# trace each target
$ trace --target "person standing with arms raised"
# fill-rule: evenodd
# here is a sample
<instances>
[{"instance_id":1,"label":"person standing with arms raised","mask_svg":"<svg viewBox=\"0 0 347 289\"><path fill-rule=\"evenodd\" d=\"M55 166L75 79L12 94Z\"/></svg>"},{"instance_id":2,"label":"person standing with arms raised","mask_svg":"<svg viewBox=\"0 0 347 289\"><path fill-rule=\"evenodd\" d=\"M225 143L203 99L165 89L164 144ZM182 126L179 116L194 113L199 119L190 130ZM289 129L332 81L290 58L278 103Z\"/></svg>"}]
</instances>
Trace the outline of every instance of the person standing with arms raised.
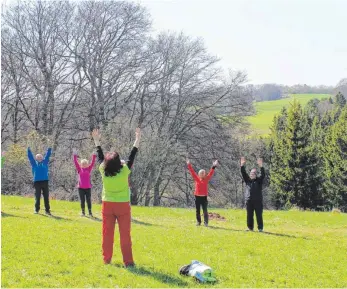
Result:
<instances>
[{"instance_id":1,"label":"person standing with arms raised","mask_svg":"<svg viewBox=\"0 0 347 289\"><path fill-rule=\"evenodd\" d=\"M28 146L27 151L28 158L32 168L34 186L35 190L35 214L39 214L40 208L41 193L43 194L45 207L45 212L47 215L51 215L50 209L49 198L49 159L53 150L49 147L46 153L44 158L42 154L38 154L34 157L30 148Z\"/></svg>"},{"instance_id":2,"label":"person standing with arms raised","mask_svg":"<svg viewBox=\"0 0 347 289\"><path fill-rule=\"evenodd\" d=\"M73 159L78 175L78 190L80 198L81 208L81 216L85 216L85 201L87 201L87 205L89 213L89 217L93 217L92 211L91 194L91 187L92 189L91 180L91 173L95 163L96 158L96 154L94 152L92 155L92 160L90 165L87 159L82 159L80 164L78 160L77 150L73 150Z\"/></svg>"},{"instance_id":3,"label":"person standing with arms raised","mask_svg":"<svg viewBox=\"0 0 347 289\"><path fill-rule=\"evenodd\" d=\"M113 255L114 233L116 220L119 226L120 240L120 244L123 257L123 262L126 267L135 267L132 252L131 229L131 216L130 195L128 178L131 172L131 168L138 150L140 139L140 129L136 128L136 138L128 160L125 164L122 164L119 154L116 152L110 152L104 155L100 145L100 134L97 129L93 130L92 135L97 149L98 159L100 164L99 169L102 179L103 186L102 195L102 251L104 264L110 264Z\"/></svg>"},{"instance_id":4,"label":"person standing with arms raised","mask_svg":"<svg viewBox=\"0 0 347 289\"><path fill-rule=\"evenodd\" d=\"M207 175L206 176L206 171L202 169L196 174L190 162L190 160L187 160L188 169L190 172L195 182L195 189L194 194L195 198L196 212L197 226L201 226L201 220L200 207L202 207L204 215L204 225L208 227L208 212L207 210L208 202L207 198L208 194L208 186L210 179L211 179L218 164L217 160L214 162L212 167Z\"/></svg>"},{"instance_id":5,"label":"person standing with arms raised","mask_svg":"<svg viewBox=\"0 0 347 289\"><path fill-rule=\"evenodd\" d=\"M254 212L255 210L257 221L259 233L263 231L263 206L262 187L263 181L265 177L265 171L263 167L263 161L260 157L257 161L257 163L260 168L261 173L260 177L257 177L257 168L252 168L249 176L247 173L245 168L246 160L243 156L240 161L241 167L241 174L246 186L245 194L245 198L247 211L247 224L248 230L253 231L254 229Z\"/></svg>"}]
</instances>

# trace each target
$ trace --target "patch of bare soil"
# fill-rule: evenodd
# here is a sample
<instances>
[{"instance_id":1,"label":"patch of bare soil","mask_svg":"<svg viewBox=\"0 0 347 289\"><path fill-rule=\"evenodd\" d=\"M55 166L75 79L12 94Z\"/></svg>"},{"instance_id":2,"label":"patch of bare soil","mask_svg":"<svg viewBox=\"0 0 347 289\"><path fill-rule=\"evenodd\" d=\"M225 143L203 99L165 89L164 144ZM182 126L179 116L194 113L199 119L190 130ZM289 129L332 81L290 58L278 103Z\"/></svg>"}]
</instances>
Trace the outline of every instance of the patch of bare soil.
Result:
<instances>
[{"instance_id":1,"label":"patch of bare soil","mask_svg":"<svg viewBox=\"0 0 347 289\"><path fill-rule=\"evenodd\" d=\"M222 221L226 221L226 218L217 213L208 213L209 217L209 220L215 220Z\"/></svg>"}]
</instances>

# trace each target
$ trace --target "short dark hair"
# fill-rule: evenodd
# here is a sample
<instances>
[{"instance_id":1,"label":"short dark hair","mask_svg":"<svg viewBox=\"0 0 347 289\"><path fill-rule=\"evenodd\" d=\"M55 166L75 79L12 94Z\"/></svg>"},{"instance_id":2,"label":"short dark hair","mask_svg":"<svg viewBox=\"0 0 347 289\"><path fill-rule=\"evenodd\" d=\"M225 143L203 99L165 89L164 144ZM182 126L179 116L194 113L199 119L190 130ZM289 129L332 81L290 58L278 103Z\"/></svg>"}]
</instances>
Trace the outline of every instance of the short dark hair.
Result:
<instances>
[{"instance_id":1,"label":"short dark hair","mask_svg":"<svg viewBox=\"0 0 347 289\"><path fill-rule=\"evenodd\" d=\"M104 168L105 176L109 177L116 176L121 170L123 166L122 166L119 154L116 152L112 153L107 153L104 162Z\"/></svg>"}]
</instances>

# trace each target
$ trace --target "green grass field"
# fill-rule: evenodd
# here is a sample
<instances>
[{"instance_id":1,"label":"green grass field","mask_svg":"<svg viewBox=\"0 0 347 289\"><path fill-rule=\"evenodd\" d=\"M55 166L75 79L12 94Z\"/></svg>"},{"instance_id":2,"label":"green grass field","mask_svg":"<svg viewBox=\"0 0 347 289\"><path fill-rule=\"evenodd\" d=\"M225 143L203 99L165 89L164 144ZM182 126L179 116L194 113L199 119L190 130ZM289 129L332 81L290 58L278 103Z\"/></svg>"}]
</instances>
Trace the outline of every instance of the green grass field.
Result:
<instances>
[{"instance_id":1,"label":"green grass field","mask_svg":"<svg viewBox=\"0 0 347 289\"><path fill-rule=\"evenodd\" d=\"M76 287L80 288L95 287L228 287L347 287L347 214L289 211L264 211L265 233L245 232L245 210L212 210L226 217L226 221L211 221L209 228L195 226L194 210L190 209L132 207L133 220L132 231L134 257L138 268L131 271L122 267L118 231L115 238L114 258L111 265L104 265L101 256L101 232L100 205L95 205L93 210L98 219L95 220L79 217L79 204L61 201L51 201L52 212L55 217L33 214L34 199L27 198L2 196L2 278L2 287ZM189 277L183 277L178 274L180 266L190 263L194 258L211 266L217 274L218 283L214 285L199 285Z\"/></svg>"},{"instance_id":2,"label":"green grass field","mask_svg":"<svg viewBox=\"0 0 347 289\"><path fill-rule=\"evenodd\" d=\"M307 104L311 99L321 99L331 97L327 94L294 94L289 98L279 100L259 102L255 103L256 115L248 118L248 120L251 124L257 135L258 134L264 136L268 135L270 133L270 129L269 129L272 124L274 116L281 111L282 107L288 107L294 98L300 102L303 106Z\"/></svg>"}]
</instances>

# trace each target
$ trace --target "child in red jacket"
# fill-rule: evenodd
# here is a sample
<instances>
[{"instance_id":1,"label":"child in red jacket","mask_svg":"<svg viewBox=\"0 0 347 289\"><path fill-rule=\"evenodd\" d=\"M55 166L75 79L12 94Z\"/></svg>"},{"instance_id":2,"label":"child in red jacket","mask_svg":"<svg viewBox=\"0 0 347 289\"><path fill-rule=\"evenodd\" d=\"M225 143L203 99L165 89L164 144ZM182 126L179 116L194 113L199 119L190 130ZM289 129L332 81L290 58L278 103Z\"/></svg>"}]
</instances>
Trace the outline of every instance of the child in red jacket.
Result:
<instances>
[{"instance_id":1,"label":"child in red jacket","mask_svg":"<svg viewBox=\"0 0 347 289\"><path fill-rule=\"evenodd\" d=\"M218 163L217 159L214 163L207 176L206 175L206 171L201 169L197 175L196 172L195 172L189 160L187 160L187 162L188 168L195 182L195 189L194 193L195 197L196 212L197 226L200 226L201 224L200 206L202 206L204 215L204 225L208 227L208 214L207 207L208 203L207 199L208 193L208 186L209 182L213 175L214 171L218 164Z\"/></svg>"}]
</instances>

